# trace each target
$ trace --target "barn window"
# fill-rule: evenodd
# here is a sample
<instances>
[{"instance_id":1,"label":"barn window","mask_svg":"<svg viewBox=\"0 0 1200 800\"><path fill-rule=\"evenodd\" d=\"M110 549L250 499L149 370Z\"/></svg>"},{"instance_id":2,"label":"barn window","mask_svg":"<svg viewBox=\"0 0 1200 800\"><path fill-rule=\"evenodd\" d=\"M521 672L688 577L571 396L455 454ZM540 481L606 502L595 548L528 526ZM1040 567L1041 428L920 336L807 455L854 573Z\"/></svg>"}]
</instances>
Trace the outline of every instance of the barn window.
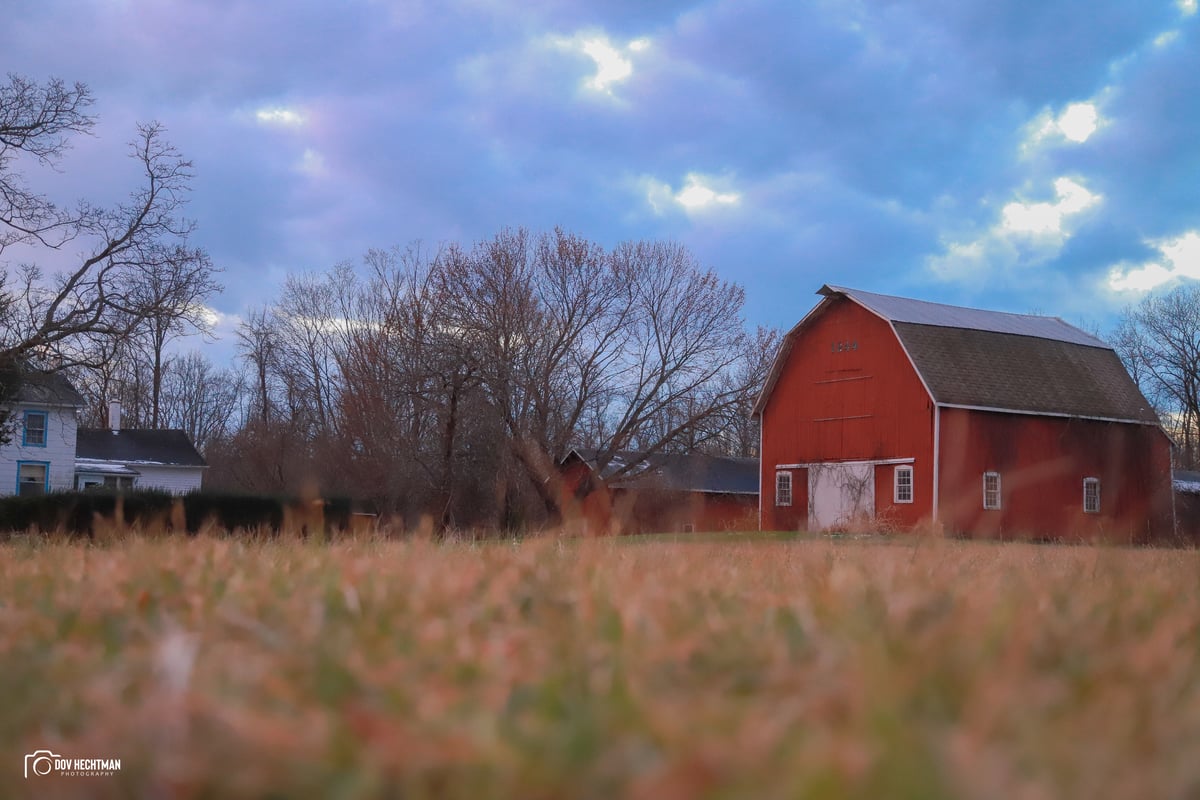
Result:
<instances>
[{"instance_id":1,"label":"barn window","mask_svg":"<svg viewBox=\"0 0 1200 800\"><path fill-rule=\"evenodd\" d=\"M894 473L894 502L898 504L901 503L913 503L913 468L910 466L896 466Z\"/></svg>"},{"instance_id":2,"label":"barn window","mask_svg":"<svg viewBox=\"0 0 1200 800\"><path fill-rule=\"evenodd\" d=\"M789 471L781 471L776 473L776 483L775 502L777 506L791 506L793 497L792 492L792 473Z\"/></svg>"},{"instance_id":3,"label":"barn window","mask_svg":"<svg viewBox=\"0 0 1200 800\"><path fill-rule=\"evenodd\" d=\"M1001 509L1001 475L997 472L985 472L983 476L983 509Z\"/></svg>"},{"instance_id":4,"label":"barn window","mask_svg":"<svg viewBox=\"0 0 1200 800\"><path fill-rule=\"evenodd\" d=\"M1100 513L1100 482L1098 478L1090 477L1083 480L1083 510L1087 513Z\"/></svg>"}]
</instances>

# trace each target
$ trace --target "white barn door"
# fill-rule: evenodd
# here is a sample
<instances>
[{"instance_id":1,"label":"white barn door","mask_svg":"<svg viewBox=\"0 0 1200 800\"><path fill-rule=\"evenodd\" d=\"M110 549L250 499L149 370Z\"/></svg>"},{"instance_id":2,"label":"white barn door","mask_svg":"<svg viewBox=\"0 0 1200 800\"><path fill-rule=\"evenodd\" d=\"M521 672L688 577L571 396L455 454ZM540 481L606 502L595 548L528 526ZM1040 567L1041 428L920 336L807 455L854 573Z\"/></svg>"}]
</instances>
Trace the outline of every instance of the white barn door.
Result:
<instances>
[{"instance_id":1,"label":"white barn door","mask_svg":"<svg viewBox=\"0 0 1200 800\"><path fill-rule=\"evenodd\" d=\"M874 517L874 465L870 463L829 463L810 466L808 470L809 486L809 530L819 530L846 527L855 519L869 519Z\"/></svg>"}]
</instances>

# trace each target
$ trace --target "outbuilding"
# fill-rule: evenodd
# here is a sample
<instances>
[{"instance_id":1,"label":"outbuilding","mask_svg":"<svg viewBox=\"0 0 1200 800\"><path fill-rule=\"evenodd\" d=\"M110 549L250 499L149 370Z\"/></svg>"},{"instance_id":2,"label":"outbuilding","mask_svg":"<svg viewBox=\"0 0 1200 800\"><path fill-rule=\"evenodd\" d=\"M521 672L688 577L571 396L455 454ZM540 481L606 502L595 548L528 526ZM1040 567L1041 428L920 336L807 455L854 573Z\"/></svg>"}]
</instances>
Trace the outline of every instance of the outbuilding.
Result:
<instances>
[{"instance_id":1,"label":"outbuilding","mask_svg":"<svg viewBox=\"0 0 1200 800\"><path fill-rule=\"evenodd\" d=\"M652 453L620 451L603 460L595 449L573 448L559 463L564 495L561 503L568 528L578 527L583 534L682 532L753 530L757 527L759 469L757 459L707 455L702 453Z\"/></svg>"},{"instance_id":2,"label":"outbuilding","mask_svg":"<svg viewBox=\"0 0 1200 800\"><path fill-rule=\"evenodd\" d=\"M826 285L817 292L823 299L785 336L754 410L762 425L760 526L765 529L833 529L857 527L904 530L926 525L957 535L1140 541L1173 534L1171 445L1153 410L1109 345L1058 318L970 309Z\"/></svg>"}]
</instances>

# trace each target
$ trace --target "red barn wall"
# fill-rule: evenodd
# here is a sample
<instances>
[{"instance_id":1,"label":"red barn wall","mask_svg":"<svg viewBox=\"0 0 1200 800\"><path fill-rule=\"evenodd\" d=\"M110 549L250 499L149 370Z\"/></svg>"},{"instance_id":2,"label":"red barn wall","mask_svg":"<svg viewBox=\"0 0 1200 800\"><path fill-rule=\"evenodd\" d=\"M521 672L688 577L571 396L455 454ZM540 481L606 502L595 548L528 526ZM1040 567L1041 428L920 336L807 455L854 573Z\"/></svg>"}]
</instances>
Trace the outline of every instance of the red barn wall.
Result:
<instances>
[{"instance_id":1,"label":"red barn wall","mask_svg":"<svg viewBox=\"0 0 1200 800\"><path fill-rule=\"evenodd\" d=\"M644 533L754 530L757 526L757 496L659 490L647 488L638 490L626 489L616 490L615 508L619 521L617 533Z\"/></svg>"},{"instance_id":2,"label":"red barn wall","mask_svg":"<svg viewBox=\"0 0 1200 800\"><path fill-rule=\"evenodd\" d=\"M1091 540L1136 541L1171 535L1173 522L1170 447L1166 436L1153 426L951 409L942 409L939 517L947 532L999 538L1047 537ZM983 510L983 472L994 471L1001 473L1001 509ZM1099 514L1083 513L1083 479L1099 477L1101 509Z\"/></svg>"},{"instance_id":3,"label":"red barn wall","mask_svg":"<svg viewBox=\"0 0 1200 800\"><path fill-rule=\"evenodd\" d=\"M914 503L893 505L893 465L876 466L876 516L902 527L912 527L932 514L933 436L934 406L889 323L846 298L836 297L796 336L762 414L761 496L763 529L790 530L807 527L807 470L793 470L793 504L789 507L775 506L776 464L914 458Z\"/></svg>"},{"instance_id":4,"label":"red barn wall","mask_svg":"<svg viewBox=\"0 0 1200 800\"><path fill-rule=\"evenodd\" d=\"M693 531L741 531L757 529L758 497L754 494L732 494L671 491L651 489L610 489L595 477L590 467L582 461L574 461L561 468L561 484L560 507L563 513L563 530L578 535L595 535Z\"/></svg>"}]
</instances>

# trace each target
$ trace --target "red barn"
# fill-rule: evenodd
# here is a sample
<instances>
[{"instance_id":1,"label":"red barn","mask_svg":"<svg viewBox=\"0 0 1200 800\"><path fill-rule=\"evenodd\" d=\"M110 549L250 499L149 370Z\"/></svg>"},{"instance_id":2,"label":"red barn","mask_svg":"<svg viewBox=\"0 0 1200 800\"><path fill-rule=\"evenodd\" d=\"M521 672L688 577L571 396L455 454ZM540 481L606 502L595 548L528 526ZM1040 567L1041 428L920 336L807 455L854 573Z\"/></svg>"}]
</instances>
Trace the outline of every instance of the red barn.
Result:
<instances>
[{"instance_id":1,"label":"red barn","mask_svg":"<svg viewBox=\"0 0 1200 800\"><path fill-rule=\"evenodd\" d=\"M714 456L699 454L617 452L607 464L598 463L596 450L575 447L560 463L565 496L562 506L569 516L568 525L578 520L583 523L581 532L593 534L752 530L757 527L759 467L757 459Z\"/></svg>"},{"instance_id":2,"label":"red barn","mask_svg":"<svg viewBox=\"0 0 1200 800\"><path fill-rule=\"evenodd\" d=\"M824 285L818 292L824 298L784 339L754 410L762 430L760 524L763 529L832 529L868 522L872 528L907 529L930 523L949 533L993 537L1050 537L1139 541L1173 532L1170 442L1152 409L1107 343L1056 318L968 309Z\"/></svg>"}]
</instances>

